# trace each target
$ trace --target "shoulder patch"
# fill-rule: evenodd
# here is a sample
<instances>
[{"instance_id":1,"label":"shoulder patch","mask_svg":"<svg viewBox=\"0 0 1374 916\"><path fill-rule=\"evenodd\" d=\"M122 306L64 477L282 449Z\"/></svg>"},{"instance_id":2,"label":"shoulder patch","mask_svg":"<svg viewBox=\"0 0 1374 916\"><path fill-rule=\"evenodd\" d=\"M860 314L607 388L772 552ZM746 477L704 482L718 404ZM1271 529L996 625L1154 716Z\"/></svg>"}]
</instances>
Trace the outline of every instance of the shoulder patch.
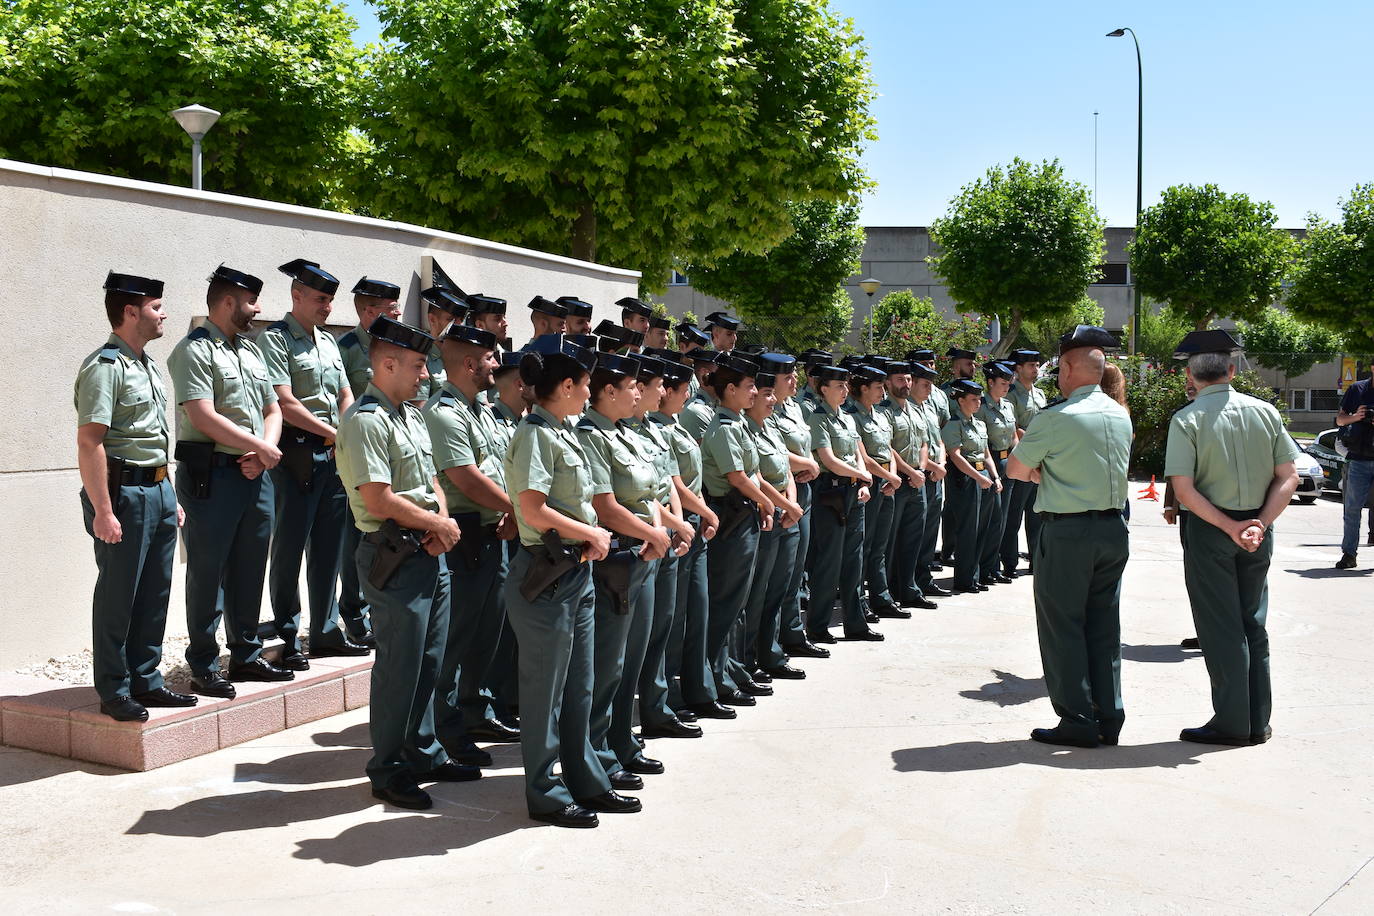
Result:
<instances>
[{"instance_id":1,"label":"shoulder patch","mask_svg":"<svg viewBox=\"0 0 1374 916\"><path fill-rule=\"evenodd\" d=\"M210 339L210 333L203 325L190 332L187 336L187 340L206 340Z\"/></svg>"},{"instance_id":2,"label":"shoulder patch","mask_svg":"<svg viewBox=\"0 0 1374 916\"><path fill-rule=\"evenodd\" d=\"M338 339L338 344L341 348L346 347L351 347L359 345L359 340L356 331L350 331Z\"/></svg>"},{"instance_id":3,"label":"shoulder patch","mask_svg":"<svg viewBox=\"0 0 1374 916\"><path fill-rule=\"evenodd\" d=\"M446 389L440 389L435 398L438 404L447 406L456 405L458 400L451 392Z\"/></svg>"},{"instance_id":4,"label":"shoulder patch","mask_svg":"<svg viewBox=\"0 0 1374 916\"><path fill-rule=\"evenodd\" d=\"M542 417L530 411L523 417L521 421L540 427L549 427L550 423Z\"/></svg>"},{"instance_id":5,"label":"shoulder patch","mask_svg":"<svg viewBox=\"0 0 1374 916\"><path fill-rule=\"evenodd\" d=\"M286 321L283 319L269 325L265 330L268 331L289 331L289 326Z\"/></svg>"},{"instance_id":6,"label":"shoulder patch","mask_svg":"<svg viewBox=\"0 0 1374 916\"><path fill-rule=\"evenodd\" d=\"M599 428L597 426L590 418L583 416L576 425L576 429L584 429L594 431Z\"/></svg>"},{"instance_id":7,"label":"shoulder patch","mask_svg":"<svg viewBox=\"0 0 1374 916\"><path fill-rule=\"evenodd\" d=\"M99 352L99 361L107 363L114 363L118 361L121 352L118 346L114 344L106 344Z\"/></svg>"},{"instance_id":8,"label":"shoulder patch","mask_svg":"<svg viewBox=\"0 0 1374 916\"><path fill-rule=\"evenodd\" d=\"M360 412L371 413L376 411L380 406L380 400L372 395L366 395L357 402L356 409Z\"/></svg>"}]
</instances>

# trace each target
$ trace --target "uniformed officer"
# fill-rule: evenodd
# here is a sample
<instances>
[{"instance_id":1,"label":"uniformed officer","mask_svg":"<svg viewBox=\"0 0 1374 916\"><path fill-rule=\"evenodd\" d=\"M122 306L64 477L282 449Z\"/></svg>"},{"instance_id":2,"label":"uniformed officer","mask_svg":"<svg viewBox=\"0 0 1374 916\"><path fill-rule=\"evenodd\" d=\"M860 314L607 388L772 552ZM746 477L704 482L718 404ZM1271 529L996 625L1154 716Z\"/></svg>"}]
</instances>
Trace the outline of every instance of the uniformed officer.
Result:
<instances>
[{"instance_id":1,"label":"uniformed officer","mask_svg":"<svg viewBox=\"0 0 1374 916\"><path fill-rule=\"evenodd\" d=\"M716 351L705 348L695 348L685 354L685 358L693 365L698 387L685 406L678 420L684 428L699 444L703 440L706 431L714 417L719 401L712 387L708 382L709 377L715 370L719 355Z\"/></svg>"},{"instance_id":2,"label":"uniformed officer","mask_svg":"<svg viewBox=\"0 0 1374 916\"><path fill-rule=\"evenodd\" d=\"M496 336L499 346L504 349L511 349L511 343L508 336L507 300L482 294L471 294L466 297L470 311L468 320L473 326L491 333Z\"/></svg>"},{"instance_id":3,"label":"uniformed officer","mask_svg":"<svg viewBox=\"0 0 1374 916\"><path fill-rule=\"evenodd\" d=\"M641 335L640 343L635 345L636 348L643 345L643 337L649 329L649 320L653 314L652 307L637 298L631 297L624 297L616 301L616 305L621 307L621 326Z\"/></svg>"},{"instance_id":4,"label":"uniformed officer","mask_svg":"<svg viewBox=\"0 0 1374 916\"><path fill-rule=\"evenodd\" d=\"M816 365L812 375L820 384L818 405L809 418L813 451L822 471L813 490L812 542L815 547L810 570L810 595L807 616L807 634L813 643L836 643L836 638L828 632L835 603L840 603L845 637L856 640L881 641L884 635L868 626L862 606L861 593L863 573L863 505L869 501L873 479L866 467L865 453L854 418L841 409L849 390L850 371L841 367Z\"/></svg>"},{"instance_id":5,"label":"uniformed officer","mask_svg":"<svg viewBox=\"0 0 1374 916\"><path fill-rule=\"evenodd\" d=\"M433 447L434 461L447 508L460 531L460 541L446 556L452 593L462 598L452 602L444 654L439 671L435 705L435 728L440 741L456 761L490 766L490 755L476 747L475 740L518 742L520 732L504 724L493 709L491 672L505 618L503 592L507 566L504 542L515 536L511 502L504 488L500 434L494 414L478 400L481 392L491 388L498 344L492 333L453 321L438 343L447 376L443 387L430 398L422 412Z\"/></svg>"},{"instance_id":6,"label":"uniformed officer","mask_svg":"<svg viewBox=\"0 0 1374 916\"><path fill-rule=\"evenodd\" d=\"M500 350L500 365L493 370L493 385L489 410L496 423L496 455L507 456L518 423L532 405L533 395L529 386L523 383L519 369L522 353ZM518 688L517 641L507 612L491 668L490 682L493 686L493 707L499 720L514 726L518 709ZM520 546L518 537L503 542L508 573Z\"/></svg>"},{"instance_id":7,"label":"uniformed officer","mask_svg":"<svg viewBox=\"0 0 1374 916\"><path fill-rule=\"evenodd\" d=\"M731 353L737 345L738 333L743 323L737 318L726 313L717 311L706 316L704 330L711 335L712 348L721 353Z\"/></svg>"},{"instance_id":8,"label":"uniformed officer","mask_svg":"<svg viewBox=\"0 0 1374 916\"><path fill-rule=\"evenodd\" d=\"M709 347L710 337L693 324L685 321L678 324L675 329L678 348L689 367L693 364L688 354L697 349ZM689 376L688 385L688 398L694 397L700 385L696 373L692 372Z\"/></svg>"},{"instance_id":9,"label":"uniformed officer","mask_svg":"<svg viewBox=\"0 0 1374 916\"><path fill-rule=\"evenodd\" d=\"M644 661L652 618L652 585L658 560L671 549L656 500L658 484L654 463L643 453L623 421L631 417L640 394L637 384L638 358L599 352L592 375L590 404L576 426L591 476L591 500L599 523L612 532L611 553L593 571L596 578L595 655L590 740L614 788L639 788L637 774L656 774L664 771L663 763L646 757L633 738L634 690Z\"/></svg>"},{"instance_id":10,"label":"uniformed officer","mask_svg":"<svg viewBox=\"0 0 1374 916\"><path fill-rule=\"evenodd\" d=\"M420 412L411 402L425 377L427 356L434 340L426 333L382 316L368 328L372 380L340 424L337 449L339 472L363 537L355 561L372 618L378 648L371 676L369 730L374 752L366 767L374 797L399 807L427 810L433 801L418 783L467 781L481 777L480 769L451 761L435 734L434 705L437 674L444 649L451 595L444 554L458 543L459 528L447 513L442 492L437 490L430 438Z\"/></svg>"},{"instance_id":11,"label":"uniformed officer","mask_svg":"<svg viewBox=\"0 0 1374 916\"><path fill-rule=\"evenodd\" d=\"M1008 518L1012 489L1005 474L1005 463L1017 441L1017 426L1014 405L1007 395L1013 378L1011 364L995 361L984 365L985 395L977 414L987 430L989 460L995 469L1003 488L991 499L990 519L982 544L979 565L979 582L984 585L1011 583L1011 577L1001 571L1001 550L1004 528Z\"/></svg>"},{"instance_id":12,"label":"uniformed officer","mask_svg":"<svg viewBox=\"0 0 1374 916\"><path fill-rule=\"evenodd\" d=\"M593 313L593 305L574 296L560 296L555 301L566 309L567 313L565 320L565 334L572 336L579 336L591 334L591 320Z\"/></svg>"},{"instance_id":13,"label":"uniformed officer","mask_svg":"<svg viewBox=\"0 0 1374 916\"><path fill-rule=\"evenodd\" d=\"M168 360L179 409L176 485L178 500L185 510L184 542L187 558L185 603L190 640L186 653L194 690L208 696L233 697L233 680L278 681L293 679L293 672L274 666L262 658L258 624L272 526L273 498L270 479L263 474L280 462L281 413L260 349L244 335L259 310L257 302L262 280L221 265L208 280L206 322L178 343ZM222 617L231 659L227 682L219 670L220 649L215 635Z\"/></svg>"},{"instance_id":14,"label":"uniformed officer","mask_svg":"<svg viewBox=\"0 0 1374 916\"><path fill-rule=\"evenodd\" d=\"M1273 405L1235 391L1229 385L1237 370L1232 355L1239 347L1226 331L1194 331L1183 339L1176 354L1187 358L1187 376L1199 391L1193 403L1176 413L1170 424L1165 471L1187 513L1182 517L1185 578L1200 645L1211 681L1214 715L1203 727L1183 729L1181 740L1222 745L1258 744L1269 740L1272 703L1267 629L1267 575L1273 549L1273 523L1289 504L1298 482L1294 465L1297 448Z\"/></svg>"},{"instance_id":15,"label":"uniformed officer","mask_svg":"<svg viewBox=\"0 0 1374 916\"><path fill-rule=\"evenodd\" d=\"M1104 350L1117 346L1114 336L1100 328L1080 325L1060 339L1059 386L1067 399L1040 412L1008 460L1007 471L1012 478L1040 483L1035 510L1042 514L1042 527L1036 548L1034 586L1037 626L1047 690L1060 722L1053 728L1032 730L1031 738L1042 743L1087 747L1116 743L1124 718L1120 681L1120 630L1119 605L1121 578L1129 555L1128 531L1120 510L1127 497L1127 471L1132 438L1131 421L1124 408L1102 392L1099 385L1105 364Z\"/></svg>"},{"instance_id":16,"label":"uniformed officer","mask_svg":"<svg viewBox=\"0 0 1374 916\"><path fill-rule=\"evenodd\" d=\"M639 810L638 799L616 794L591 743L589 725L593 684L595 594L588 559L596 562L608 556L610 533L598 526L591 501L592 477L585 452L568 419L581 414L589 396L589 371L596 361L595 353L555 337L542 341L552 352L530 351L523 356L519 371L523 381L531 390L536 403L519 424L506 456L504 470L522 545L511 564L504 591L508 617L520 642L519 671L522 721L521 742L529 817L564 827L595 827L599 822L594 810ZM552 556L545 535L574 556ZM556 577L540 576L546 567L557 573L560 566L568 567ZM561 764L561 775L554 776L554 764Z\"/></svg>"},{"instance_id":17,"label":"uniformed officer","mask_svg":"<svg viewBox=\"0 0 1374 916\"><path fill-rule=\"evenodd\" d=\"M1005 576L1014 576L1019 563L1018 535L1024 525L1026 535L1027 554L1033 558L1040 525L1039 515L1033 510L1037 484L1030 481L1014 480L1007 508L1007 518L1000 549L1001 570ZM1015 377L1008 396L1013 404L1016 421L1018 441L1038 412L1047 406L1046 394L1036 385L1042 356L1037 350L1019 349L1011 354Z\"/></svg>"},{"instance_id":18,"label":"uniformed officer","mask_svg":"<svg viewBox=\"0 0 1374 916\"><path fill-rule=\"evenodd\" d=\"M367 655L369 648L352 642L340 626L336 592L347 511L345 494L338 478L333 448L338 424L353 400L336 340L325 328L339 281L314 263L297 259L278 268L290 277L291 312L259 334L258 341L282 415L281 463L270 472L275 503L274 526L270 555L269 593L277 635L285 642L280 666L294 671L310 668L299 641L301 606L298 583L304 553L311 620L310 652L313 657Z\"/></svg>"},{"instance_id":19,"label":"uniformed officer","mask_svg":"<svg viewBox=\"0 0 1374 916\"><path fill-rule=\"evenodd\" d=\"M924 525L916 567L917 586L927 599L948 597L952 592L934 583L933 573L943 568L937 560L936 552L945 498L947 474L946 451L942 437L943 424L948 420L948 398L935 384L937 374L933 367L925 362L909 362L912 369L912 402L916 407L916 417L925 423L927 452L926 479L924 490L925 510ZM913 355L922 355L931 351L913 351Z\"/></svg>"},{"instance_id":20,"label":"uniformed officer","mask_svg":"<svg viewBox=\"0 0 1374 916\"><path fill-rule=\"evenodd\" d=\"M951 419L958 419L958 411L953 404L954 396L951 386L958 380L974 380L977 355L974 351L951 346L944 355L949 362L951 379L941 386L942 392L947 396L950 416L946 423ZM941 524L941 544L940 557L942 562L948 563L954 554L956 539L956 521L954 517L954 500L947 499L943 509Z\"/></svg>"},{"instance_id":21,"label":"uniformed officer","mask_svg":"<svg viewBox=\"0 0 1374 916\"><path fill-rule=\"evenodd\" d=\"M463 323L469 311L465 299L461 294L441 287L430 287L420 292L421 306L430 335L438 342L452 322ZM428 379L421 384L420 393L416 401L417 405L422 407L435 394L441 390L446 379L446 373L440 348L436 345L431 351L427 361Z\"/></svg>"},{"instance_id":22,"label":"uniformed officer","mask_svg":"<svg viewBox=\"0 0 1374 916\"><path fill-rule=\"evenodd\" d=\"M850 377L850 400L845 409L855 421L864 449L865 468L874 479L871 498L864 506L864 551L863 564L868 610L879 617L910 618L912 613L901 608L889 588L888 561L896 492L903 482L897 471L892 445L893 429L887 413L876 408L886 394L885 383L887 375L884 360L884 368L864 364L853 370Z\"/></svg>"},{"instance_id":23,"label":"uniformed officer","mask_svg":"<svg viewBox=\"0 0 1374 916\"><path fill-rule=\"evenodd\" d=\"M535 296L528 304L534 337L550 334L561 334L565 332L568 310L564 305L541 296Z\"/></svg>"},{"instance_id":24,"label":"uniformed officer","mask_svg":"<svg viewBox=\"0 0 1374 916\"><path fill-rule=\"evenodd\" d=\"M668 333L672 326L671 321L665 316L654 314L649 317L649 326L645 333L645 348L666 349L669 341Z\"/></svg>"},{"instance_id":25,"label":"uniformed officer","mask_svg":"<svg viewBox=\"0 0 1374 916\"><path fill-rule=\"evenodd\" d=\"M171 582L177 528L182 516L167 472L169 433L166 415L166 394L159 369L144 347L164 334L163 281L110 272L105 281L105 310L113 330L106 344L83 360L74 385L82 509L87 531L92 535L98 574L92 604L94 683L103 713L119 721L147 721L147 706L194 706L198 698L166 689L159 670Z\"/></svg>"},{"instance_id":26,"label":"uniformed officer","mask_svg":"<svg viewBox=\"0 0 1374 916\"><path fill-rule=\"evenodd\" d=\"M986 427L977 415L985 391L978 384L966 379L956 379L948 388L957 416L946 423L941 432L950 471L946 516L952 519L953 527L951 545L954 551L953 591L969 593L988 590L988 586L981 584L979 565L986 544L993 504L1002 490L1002 479L989 459Z\"/></svg>"},{"instance_id":27,"label":"uniformed officer","mask_svg":"<svg viewBox=\"0 0 1374 916\"><path fill-rule=\"evenodd\" d=\"M894 495L892 524L886 547L888 588L897 606L934 609L936 604L925 597L918 584L917 566L925 524L925 496L926 474L929 457L927 420L912 400L912 367L906 361L892 361L887 365L886 396L878 405L892 427L892 452L897 471L904 482Z\"/></svg>"}]
</instances>

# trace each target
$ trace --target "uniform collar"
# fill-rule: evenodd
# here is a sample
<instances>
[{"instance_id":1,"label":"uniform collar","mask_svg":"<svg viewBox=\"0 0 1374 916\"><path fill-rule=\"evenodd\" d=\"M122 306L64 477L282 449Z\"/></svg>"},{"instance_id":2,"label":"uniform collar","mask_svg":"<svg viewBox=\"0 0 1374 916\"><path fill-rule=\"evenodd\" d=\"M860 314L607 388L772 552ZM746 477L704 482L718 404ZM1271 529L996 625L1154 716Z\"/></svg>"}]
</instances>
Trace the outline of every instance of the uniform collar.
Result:
<instances>
[{"instance_id":1,"label":"uniform collar","mask_svg":"<svg viewBox=\"0 0 1374 916\"><path fill-rule=\"evenodd\" d=\"M369 382L365 392L365 396L372 396L394 416L401 417L401 410L394 404L390 400L375 384Z\"/></svg>"},{"instance_id":2,"label":"uniform collar","mask_svg":"<svg viewBox=\"0 0 1374 916\"><path fill-rule=\"evenodd\" d=\"M582 416L598 428L607 431L615 431L619 425L595 409L589 406Z\"/></svg>"},{"instance_id":3,"label":"uniform collar","mask_svg":"<svg viewBox=\"0 0 1374 916\"><path fill-rule=\"evenodd\" d=\"M1233 390L1230 382L1218 382L1200 389L1197 395L1197 399L1210 395L1214 395Z\"/></svg>"},{"instance_id":4,"label":"uniform collar","mask_svg":"<svg viewBox=\"0 0 1374 916\"><path fill-rule=\"evenodd\" d=\"M660 411L655 411L648 414L648 418L652 419L666 426L673 426L678 423L677 416L664 414Z\"/></svg>"},{"instance_id":5,"label":"uniform collar","mask_svg":"<svg viewBox=\"0 0 1374 916\"><path fill-rule=\"evenodd\" d=\"M1092 394L1103 392L1099 384L1079 386L1065 401L1065 403L1073 403L1082 400Z\"/></svg>"},{"instance_id":6,"label":"uniform collar","mask_svg":"<svg viewBox=\"0 0 1374 916\"><path fill-rule=\"evenodd\" d=\"M238 335L230 337L223 332L216 323L208 319L200 326L205 330L209 338L213 342L223 344L231 349L235 349Z\"/></svg>"},{"instance_id":7,"label":"uniform collar","mask_svg":"<svg viewBox=\"0 0 1374 916\"><path fill-rule=\"evenodd\" d=\"M477 398L470 399L450 380L446 380L443 384L441 390L451 393L453 396L467 405L475 411L478 405Z\"/></svg>"},{"instance_id":8,"label":"uniform collar","mask_svg":"<svg viewBox=\"0 0 1374 916\"><path fill-rule=\"evenodd\" d=\"M107 342L107 346L112 345L116 347L125 357L132 361L141 361L139 357L132 349L124 339L111 332Z\"/></svg>"},{"instance_id":9,"label":"uniform collar","mask_svg":"<svg viewBox=\"0 0 1374 916\"><path fill-rule=\"evenodd\" d=\"M360 324L354 328L354 332L361 343L365 346L369 344L371 339L370 335Z\"/></svg>"},{"instance_id":10,"label":"uniform collar","mask_svg":"<svg viewBox=\"0 0 1374 916\"><path fill-rule=\"evenodd\" d=\"M292 312L288 312L283 320L283 322L294 337L301 340L308 339L314 339L314 335L313 331L307 331Z\"/></svg>"},{"instance_id":11,"label":"uniform collar","mask_svg":"<svg viewBox=\"0 0 1374 916\"><path fill-rule=\"evenodd\" d=\"M565 421L561 421L554 415L540 404L536 403L531 410L531 414L539 416L543 419L550 425L556 428L562 428L566 426Z\"/></svg>"},{"instance_id":12,"label":"uniform collar","mask_svg":"<svg viewBox=\"0 0 1374 916\"><path fill-rule=\"evenodd\" d=\"M717 407L717 414L723 414L731 419L738 420L743 416L743 412L730 410L730 409L718 404Z\"/></svg>"}]
</instances>

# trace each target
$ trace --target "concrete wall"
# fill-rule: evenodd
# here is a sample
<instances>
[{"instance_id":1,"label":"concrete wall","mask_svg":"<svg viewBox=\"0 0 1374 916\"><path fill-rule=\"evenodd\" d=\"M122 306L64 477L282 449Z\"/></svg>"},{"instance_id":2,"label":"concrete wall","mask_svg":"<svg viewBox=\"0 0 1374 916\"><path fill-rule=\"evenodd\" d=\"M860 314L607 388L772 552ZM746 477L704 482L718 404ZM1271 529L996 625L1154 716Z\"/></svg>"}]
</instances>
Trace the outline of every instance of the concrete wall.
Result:
<instances>
[{"instance_id":1,"label":"concrete wall","mask_svg":"<svg viewBox=\"0 0 1374 916\"><path fill-rule=\"evenodd\" d=\"M104 313L102 283L108 269L165 279L168 334L148 348L161 363L195 318L204 314L205 279L220 262L265 278L261 317L274 320L289 310L289 281L275 266L300 256L319 262L343 282L334 317L344 327L357 322L347 290L364 274L400 284L406 295L406 321L418 324L422 258L429 254L468 292L484 292L510 300L510 337L521 342L531 335L524 303L535 295L575 295L598 306L596 320L620 314L610 303L637 290L638 273L413 226L212 193L0 160L0 274L5 282L8 331L0 344L0 389L6 391L0 447L0 506L4 506L0 560L0 672L89 646L90 599L95 573L91 542L81 524L75 454L74 374L82 359L105 342L110 330ZM168 632L185 632L180 561L178 562Z\"/></svg>"}]
</instances>

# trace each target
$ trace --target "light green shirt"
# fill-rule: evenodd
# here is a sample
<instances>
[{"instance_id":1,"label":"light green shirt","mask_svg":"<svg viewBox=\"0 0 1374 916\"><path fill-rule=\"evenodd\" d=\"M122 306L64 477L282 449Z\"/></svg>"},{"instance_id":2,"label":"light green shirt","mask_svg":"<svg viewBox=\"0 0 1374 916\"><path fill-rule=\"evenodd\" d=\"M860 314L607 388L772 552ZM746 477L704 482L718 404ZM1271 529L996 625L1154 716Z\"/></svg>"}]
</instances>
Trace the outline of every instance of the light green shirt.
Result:
<instances>
[{"instance_id":1,"label":"light green shirt","mask_svg":"<svg viewBox=\"0 0 1374 916\"><path fill-rule=\"evenodd\" d=\"M986 462L988 444L986 427L976 414L972 417L964 417L961 411L959 416L946 422L941 431L942 442L947 450L959 448L962 456L973 465Z\"/></svg>"},{"instance_id":2,"label":"light green shirt","mask_svg":"<svg viewBox=\"0 0 1374 916\"><path fill-rule=\"evenodd\" d=\"M839 461L858 467L858 446L860 435L853 417L843 411L832 410L823 400L817 399L815 408L808 419L812 437L812 448L814 452L828 447ZM822 462L821 467L823 473L831 473Z\"/></svg>"},{"instance_id":3,"label":"light green shirt","mask_svg":"<svg viewBox=\"0 0 1374 916\"><path fill-rule=\"evenodd\" d=\"M341 389L347 386L342 358L337 343L331 334L319 327L306 331L293 314L288 313L285 318L271 325L259 335L257 342L267 368L269 384L275 385L290 385L293 394L312 415L332 427L337 427L339 420L338 402Z\"/></svg>"},{"instance_id":4,"label":"light green shirt","mask_svg":"<svg viewBox=\"0 0 1374 916\"><path fill-rule=\"evenodd\" d=\"M1041 410L1013 452L1013 457L1032 468L1039 468L1041 477L1034 509L1039 512L1068 513L1122 508L1127 500L1127 474L1132 438L1132 424L1127 410L1095 385L1080 386L1064 401Z\"/></svg>"},{"instance_id":5,"label":"light green shirt","mask_svg":"<svg viewBox=\"0 0 1374 916\"><path fill-rule=\"evenodd\" d=\"M497 443L496 448L497 454L503 456L508 453L510 444L522 415L518 415L510 408L498 400L493 403L489 409L497 425Z\"/></svg>"},{"instance_id":6,"label":"light green shirt","mask_svg":"<svg viewBox=\"0 0 1374 916\"><path fill-rule=\"evenodd\" d=\"M1164 475L1191 477L1200 493L1219 508L1235 511L1257 510L1262 507L1277 466L1296 460L1297 447L1286 431L1278 410L1262 400L1235 391L1227 382L1204 387L1193 402L1174 415L1169 428Z\"/></svg>"},{"instance_id":7,"label":"light green shirt","mask_svg":"<svg viewBox=\"0 0 1374 916\"><path fill-rule=\"evenodd\" d=\"M367 331L360 325L341 337L338 342L340 352L349 386L357 398L357 393L364 390L372 378L369 350L371 338Z\"/></svg>"},{"instance_id":8,"label":"light green shirt","mask_svg":"<svg viewBox=\"0 0 1374 916\"><path fill-rule=\"evenodd\" d=\"M442 357L437 341L427 357L426 366L429 377L420 383L416 400L427 402L431 397L442 389L447 379Z\"/></svg>"},{"instance_id":9,"label":"light green shirt","mask_svg":"<svg viewBox=\"0 0 1374 916\"><path fill-rule=\"evenodd\" d=\"M622 424L612 421L590 406L578 422L576 430L587 460L591 476L591 495L611 493L620 504L636 515L640 520L652 525L654 521L653 505L659 492L656 469L652 459L641 451L636 441L637 436Z\"/></svg>"},{"instance_id":10,"label":"light green shirt","mask_svg":"<svg viewBox=\"0 0 1374 916\"><path fill-rule=\"evenodd\" d=\"M1025 388L1018 379L1014 379L1011 386L1008 396L1013 405L1016 425L1023 430L1028 429L1030 423L1039 412L1046 408L1048 402L1045 393L1038 387L1033 385L1030 389Z\"/></svg>"},{"instance_id":11,"label":"light green shirt","mask_svg":"<svg viewBox=\"0 0 1374 916\"><path fill-rule=\"evenodd\" d=\"M733 486L726 475L738 471L751 477L757 472L759 461L757 446L744 417L738 413L719 406L702 440L702 458L704 487L708 495L718 497L726 495Z\"/></svg>"},{"instance_id":12,"label":"light green shirt","mask_svg":"<svg viewBox=\"0 0 1374 916\"><path fill-rule=\"evenodd\" d=\"M625 426L637 437L636 442L640 452L651 459L657 472L658 491L655 498L661 504L668 504L673 486L671 478L679 473L675 452L671 449L667 436L656 424L649 421L647 415L643 420L632 418L624 422Z\"/></svg>"},{"instance_id":13,"label":"light green shirt","mask_svg":"<svg viewBox=\"0 0 1374 916\"><path fill-rule=\"evenodd\" d=\"M505 457L504 472L507 490L513 505L521 542L526 546L540 545L543 532L527 523L522 513L519 496L523 492L532 491L544 494L548 508L584 524L596 526L596 516L591 503L592 488L591 471L578 437L568 423L560 422L542 406L536 405L518 424ZM575 539L563 538L564 543L576 543Z\"/></svg>"},{"instance_id":14,"label":"light green shirt","mask_svg":"<svg viewBox=\"0 0 1374 916\"><path fill-rule=\"evenodd\" d=\"M927 443L929 432L925 416L911 399L898 400L889 396L877 406L887 417L892 429L892 447L905 462L920 471L920 448Z\"/></svg>"},{"instance_id":15,"label":"light green shirt","mask_svg":"<svg viewBox=\"0 0 1374 916\"><path fill-rule=\"evenodd\" d=\"M1009 397L1005 397L994 403L986 394L976 415L986 427L988 446L992 451L1001 451L1011 449L1015 444L1015 436L1017 424L1014 407Z\"/></svg>"},{"instance_id":16,"label":"light green shirt","mask_svg":"<svg viewBox=\"0 0 1374 916\"><path fill-rule=\"evenodd\" d=\"M939 419L939 429L951 419L957 411L946 391L941 388L932 386L931 394L926 403L934 410Z\"/></svg>"},{"instance_id":17,"label":"light green shirt","mask_svg":"<svg viewBox=\"0 0 1374 916\"><path fill-rule=\"evenodd\" d=\"M893 427L887 413L876 408L864 408L855 403L851 403L846 410L856 423L865 450L870 458L885 466L890 465L892 452Z\"/></svg>"},{"instance_id":18,"label":"light green shirt","mask_svg":"<svg viewBox=\"0 0 1374 916\"><path fill-rule=\"evenodd\" d=\"M710 388L702 387L684 407L678 416L679 422L688 433L699 443L703 440L707 428L712 422L719 400Z\"/></svg>"},{"instance_id":19,"label":"light green shirt","mask_svg":"<svg viewBox=\"0 0 1374 916\"><path fill-rule=\"evenodd\" d=\"M758 454L758 470L762 478L780 492L785 494L790 475L788 459L788 452L775 428L767 422L761 426L754 422L753 418L746 415L749 431L753 437Z\"/></svg>"},{"instance_id":20,"label":"light green shirt","mask_svg":"<svg viewBox=\"0 0 1374 916\"><path fill-rule=\"evenodd\" d=\"M264 409L278 400L269 381L267 367L257 346L245 337L237 334L232 342L214 323L208 321L180 341L172 351L168 363L178 405L178 439L194 442L212 442L212 437L198 430L188 419L184 405L189 400L211 400L215 411L239 427L258 437L264 434ZM216 443L214 451L232 455L242 455L245 450Z\"/></svg>"},{"instance_id":21,"label":"light green shirt","mask_svg":"<svg viewBox=\"0 0 1374 916\"><path fill-rule=\"evenodd\" d=\"M943 424L948 420L947 415L943 420L933 398L938 391L933 389L931 395L923 404L917 404L913 401L916 411L916 417L925 424L925 441L927 445L929 461L942 465L945 461L945 451L942 435Z\"/></svg>"},{"instance_id":22,"label":"light green shirt","mask_svg":"<svg viewBox=\"0 0 1374 916\"><path fill-rule=\"evenodd\" d=\"M504 473L501 460L501 438L494 415L478 401L470 401L454 386L446 382L426 403L422 412L432 444L434 463L450 514L479 513L481 524L491 524L500 520L501 512L479 505L460 490L444 472L451 468L474 466L499 487L504 488Z\"/></svg>"},{"instance_id":23,"label":"light green shirt","mask_svg":"<svg viewBox=\"0 0 1374 916\"><path fill-rule=\"evenodd\" d=\"M767 421L777 432L781 441L790 454L811 458L811 435L804 408L797 398L789 398L778 403Z\"/></svg>"},{"instance_id":24,"label":"light green shirt","mask_svg":"<svg viewBox=\"0 0 1374 916\"><path fill-rule=\"evenodd\" d=\"M379 483L388 484L394 494L427 511L438 511L439 505L433 486L435 474L430 437L420 410L407 402L394 406L377 387L369 384L364 394L346 413L338 431L336 453L339 475L344 485L357 527L365 533L377 531L383 522L368 512L359 488L362 484Z\"/></svg>"},{"instance_id":25,"label":"light green shirt","mask_svg":"<svg viewBox=\"0 0 1374 916\"><path fill-rule=\"evenodd\" d=\"M670 416L657 412L649 414L650 420L658 425L667 438L670 446L673 450L679 476L686 487L698 495L702 494L702 465L700 444L679 423L676 416Z\"/></svg>"},{"instance_id":26,"label":"light green shirt","mask_svg":"<svg viewBox=\"0 0 1374 916\"><path fill-rule=\"evenodd\" d=\"M136 467L155 467L168 464L169 432L166 413L167 399L161 376L152 357L145 352L141 360L119 336L111 334L106 345L83 359L74 384L74 400L78 425L97 423L107 427L103 442L108 457L123 460Z\"/></svg>"}]
</instances>

